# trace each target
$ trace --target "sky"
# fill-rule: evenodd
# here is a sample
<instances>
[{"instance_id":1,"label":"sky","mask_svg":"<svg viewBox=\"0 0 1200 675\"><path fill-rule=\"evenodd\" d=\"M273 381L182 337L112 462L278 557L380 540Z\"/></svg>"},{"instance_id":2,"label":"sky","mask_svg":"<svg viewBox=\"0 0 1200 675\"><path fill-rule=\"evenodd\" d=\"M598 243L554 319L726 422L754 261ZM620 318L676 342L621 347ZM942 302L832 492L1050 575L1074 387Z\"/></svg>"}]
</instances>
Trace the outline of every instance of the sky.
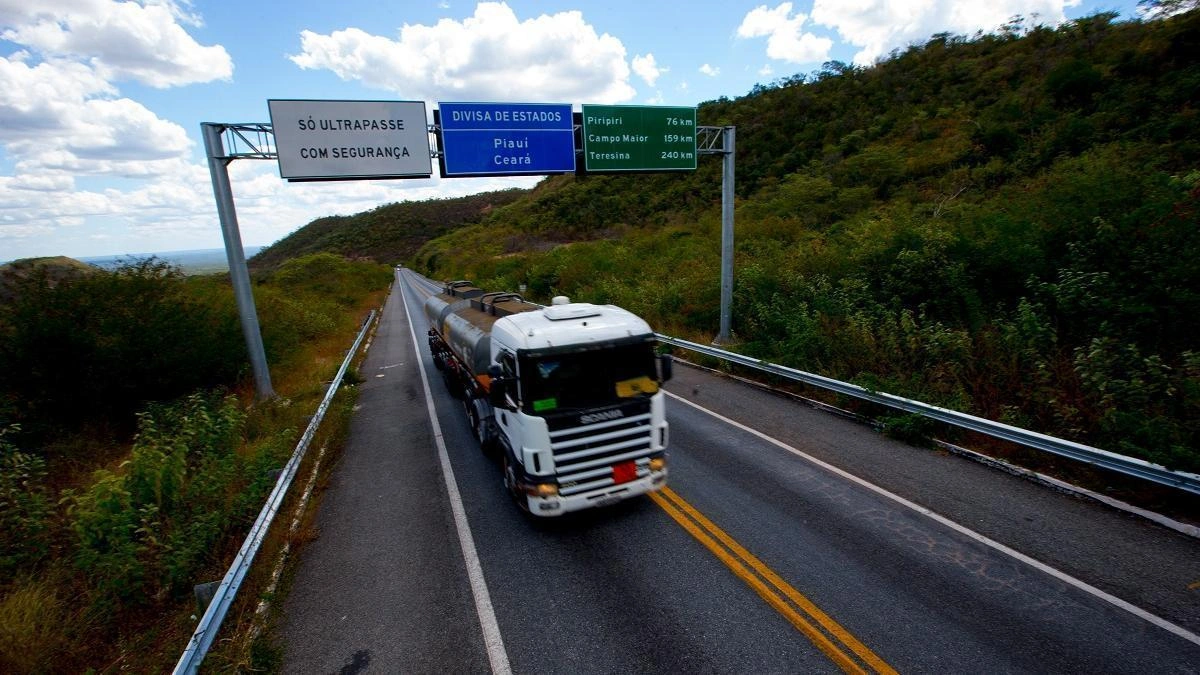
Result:
<instances>
[{"instance_id":1,"label":"sky","mask_svg":"<svg viewBox=\"0 0 1200 675\"><path fill-rule=\"evenodd\" d=\"M464 2L457 0L297 0L236 3L225 0L0 0L0 262L27 257L129 255L223 246L200 123L269 122L267 99L425 101L429 116L438 101L695 106L718 97L742 97L756 85L815 71L830 59L867 66L941 31L964 35L993 31L1016 15L1049 26L1102 11L1117 11L1123 19L1137 18L1136 0L803 0L792 2L657 2L649 0ZM243 244L267 246L321 216L353 214L392 202L456 196L535 184L540 178L437 178L407 180L288 183L273 160L237 160L228 165Z\"/></svg>"}]
</instances>

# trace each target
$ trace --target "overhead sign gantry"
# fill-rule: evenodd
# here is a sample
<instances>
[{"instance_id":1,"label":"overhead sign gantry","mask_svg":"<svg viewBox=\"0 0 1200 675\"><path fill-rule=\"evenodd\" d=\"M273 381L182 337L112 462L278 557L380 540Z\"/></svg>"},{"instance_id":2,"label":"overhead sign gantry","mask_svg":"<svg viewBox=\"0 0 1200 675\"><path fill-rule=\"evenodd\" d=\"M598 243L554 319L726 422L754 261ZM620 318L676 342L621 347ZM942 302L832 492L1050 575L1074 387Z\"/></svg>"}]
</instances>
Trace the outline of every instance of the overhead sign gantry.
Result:
<instances>
[{"instance_id":1,"label":"overhead sign gantry","mask_svg":"<svg viewBox=\"0 0 1200 675\"><path fill-rule=\"evenodd\" d=\"M277 159L281 177L292 182L394 178L430 178L436 156L442 177L497 176L678 171L695 170L699 154L724 155L722 206L722 311L718 344L729 340L732 275L732 244L734 127L698 127L695 107L582 105L582 113L573 113L571 104L527 103L440 103L431 126L427 121L424 101L381 101L274 99L268 101L271 124L202 123L202 130L235 293L260 399L274 395L263 349L226 166L235 159Z\"/></svg>"}]
</instances>

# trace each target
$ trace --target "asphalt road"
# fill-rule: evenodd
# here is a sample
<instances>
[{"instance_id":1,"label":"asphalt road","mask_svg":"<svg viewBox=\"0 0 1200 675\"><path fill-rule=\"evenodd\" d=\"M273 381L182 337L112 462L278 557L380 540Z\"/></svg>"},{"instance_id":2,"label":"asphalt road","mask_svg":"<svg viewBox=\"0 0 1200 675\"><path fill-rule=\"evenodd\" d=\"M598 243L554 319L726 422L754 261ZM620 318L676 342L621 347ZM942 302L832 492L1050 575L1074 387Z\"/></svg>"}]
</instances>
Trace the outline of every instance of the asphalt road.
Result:
<instances>
[{"instance_id":1,"label":"asphalt road","mask_svg":"<svg viewBox=\"0 0 1200 675\"><path fill-rule=\"evenodd\" d=\"M499 468L474 445L459 405L447 395L429 359L419 292L397 283L364 366L358 411L345 449L316 513L319 536L302 549L278 634L285 649L284 671L297 673L414 672L792 672L1200 672L1200 541L1093 503L1081 501L957 457L892 442L861 425L710 373L679 366L670 387L670 492L564 518L538 521L520 513L502 490ZM418 359L425 364L437 425L430 420ZM437 441L440 436L454 481L447 482ZM461 493L461 525L448 484Z\"/></svg>"}]
</instances>

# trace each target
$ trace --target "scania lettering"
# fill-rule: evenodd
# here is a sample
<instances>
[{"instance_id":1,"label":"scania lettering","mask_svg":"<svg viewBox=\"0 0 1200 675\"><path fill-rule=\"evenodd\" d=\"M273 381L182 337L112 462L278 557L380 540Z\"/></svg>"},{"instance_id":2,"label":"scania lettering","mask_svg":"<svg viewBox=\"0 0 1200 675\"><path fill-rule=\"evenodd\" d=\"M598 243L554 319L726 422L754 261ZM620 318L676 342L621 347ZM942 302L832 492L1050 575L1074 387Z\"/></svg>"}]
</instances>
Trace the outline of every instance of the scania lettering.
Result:
<instances>
[{"instance_id":1,"label":"scania lettering","mask_svg":"<svg viewBox=\"0 0 1200 675\"><path fill-rule=\"evenodd\" d=\"M465 281L446 282L441 293L429 297L423 306L431 326L428 338L434 361L452 395L461 400L473 435L485 451L499 455L505 487L520 507L537 516L555 516L582 509L606 505L660 489L666 484L668 428L661 385L671 377L672 364L669 355L655 356L655 335L645 321L620 307L571 302L560 296L548 307L525 301L518 293L487 292Z\"/></svg>"}]
</instances>

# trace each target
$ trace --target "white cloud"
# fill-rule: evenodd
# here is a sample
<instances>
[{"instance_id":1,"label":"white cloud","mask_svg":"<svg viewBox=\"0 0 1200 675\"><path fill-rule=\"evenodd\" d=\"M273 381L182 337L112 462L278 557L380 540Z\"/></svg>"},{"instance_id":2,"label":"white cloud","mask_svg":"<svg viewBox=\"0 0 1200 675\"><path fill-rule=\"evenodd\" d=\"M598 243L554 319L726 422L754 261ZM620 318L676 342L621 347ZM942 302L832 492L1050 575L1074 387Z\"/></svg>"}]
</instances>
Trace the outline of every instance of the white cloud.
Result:
<instances>
[{"instance_id":1,"label":"white cloud","mask_svg":"<svg viewBox=\"0 0 1200 675\"><path fill-rule=\"evenodd\" d=\"M147 3L99 1L62 2L33 9L34 3L25 3L25 8L10 0L3 0L0 10L0 22L6 27L0 35L5 40L23 45L48 58L86 59L98 75L109 80L131 79L159 88L231 78L233 69L231 57L221 45L201 46L177 22L196 24L200 19L171 3Z\"/></svg>"},{"instance_id":2,"label":"white cloud","mask_svg":"<svg viewBox=\"0 0 1200 675\"><path fill-rule=\"evenodd\" d=\"M764 64L764 66L757 71L757 75L764 77L770 76L774 73L773 68L768 64Z\"/></svg>"},{"instance_id":3,"label":"white cloud","mask_svg":"<svg viewBox=\"0 0 1200 675\"><path fill-rule=\"evenodd\" d=\"M19 52L7 58L0 57L0 89L4 94L0 99L0 142L43 135L48 131L59 131L67 119L76 116L75 106L91 96L116 94L116 89L87 66L83 64L60 61L41 63L31 66L27 62L29 53Z\"/></svg>"},{"instance_id":4,"label":"white cloud","mask_svg":"<svg viewBox=\"0 0 1200 675\"><path fill-rule=\"evenodd\" d=\"M609 34L598 35L579 11L566 11L520 21L506 3L479 2L473 15L461 21L442 19L432 26L404 24L396 40L351 27L324 35L305 30L301 34L301 52L289 58L303 69L327 69L346 80L355 80L411 98L433 101L445 98L455 100L523 100L619 102L631 99L636 92L628 82L630 72L623 43Z\"/></svg>"},{"instance_id":5,"label":"white cloud","mask_svg":"<svg viewBox=\"0 0 1200 675\"><path fill-rule=\"evenodd\" d=\"M0 58L0 91L7 92L0 100L0 143L21 171L66 170L81 173L119 173L151 171L157 167L141 166L122 170L117 165L124 163L139 165L157 160L181 158L189 152L192 143L180 125L162 119L139 103L127 98L115 98L116 89L87 65L64 61L43 62L31 67L21 56L15 59Z\"/></svg>"},{"instance_id":6,"label":"white cloud","mask_svg":"<svg viewBox=\"0 0 1200 675\"><path fill-rule=\"evenodd\" d=\"M643 56L635 56L632 60L632 68L635 73L645 81L647 85L653 87L660 76L668 71L668 69L659 67L652 53L648 53Z\"/></svg>"},{"instance_id":7,"label":"white cloud","mask_svg":"<svg viewBox=\"0 0 1200 675\"><path fill-rule=\"evenodd\" d=\"M13 167L0 178L0 249L10 256L44 249L46 240L59 244L132 238L113 236L120 230L131 230L137 240L146 232L170 232L161 244L185 244L211 236L215 214L207 168L189 161L195 144L180 125L162 118L138 101L122 96L116 83L128 79L159 88L230 77L233 65L223 46L203 47L188 35L182 25L201 25L189 6L165 0L147 0L143 3L102 0L57 0L52 3L0 0L0 38L18 46L18 50L0 59L0 153Z\"/></svg>"},{"instance_id":8,"label":"white cloud","mask_svg":"<svg viewBox=\"0 0 1200 675\"><path fill-rule=\"evenodd\" d=\"M710 77L717 77L720 73L720 67L714 67L707 63L705 63L698 69L700 73Z\"/></svg>"},{"instance_id":9,"label":"white cloud","mask_svg":"<svg viewBox=\"0 0 1200 675\"><path fill-rule=\"evenodd\" d=\"M924 42L932 33L947 32L970 35L980 30L991 31L1001 26L1014 16L1036 17L1039 22L1056 24L1065 20L1064 8L1078 5L1080 0L992 0L988 2L968 0L815 0L812 12L813 22L835 29L846 42L861 48L854 58L854 63L867 66L897 48L902 48L913 42Z\"/></svg>"},{"instance_id":10,"label":"white cloud","mask_svg":"<svg viewBox=\"0 0 1200 675\"><path fill-rule=\"evenodd\" d=\"M740 38L750 38L767 37L767 56L773 59L786 61L792 63L819 63L827 60L832 44L832 40L803 31L803 26L808 17L802 13L792 13L793 7L792 2L785 2L770 10L764 5L759 6L747 13L735 34Z\"/></svg>"}]
</instances>

